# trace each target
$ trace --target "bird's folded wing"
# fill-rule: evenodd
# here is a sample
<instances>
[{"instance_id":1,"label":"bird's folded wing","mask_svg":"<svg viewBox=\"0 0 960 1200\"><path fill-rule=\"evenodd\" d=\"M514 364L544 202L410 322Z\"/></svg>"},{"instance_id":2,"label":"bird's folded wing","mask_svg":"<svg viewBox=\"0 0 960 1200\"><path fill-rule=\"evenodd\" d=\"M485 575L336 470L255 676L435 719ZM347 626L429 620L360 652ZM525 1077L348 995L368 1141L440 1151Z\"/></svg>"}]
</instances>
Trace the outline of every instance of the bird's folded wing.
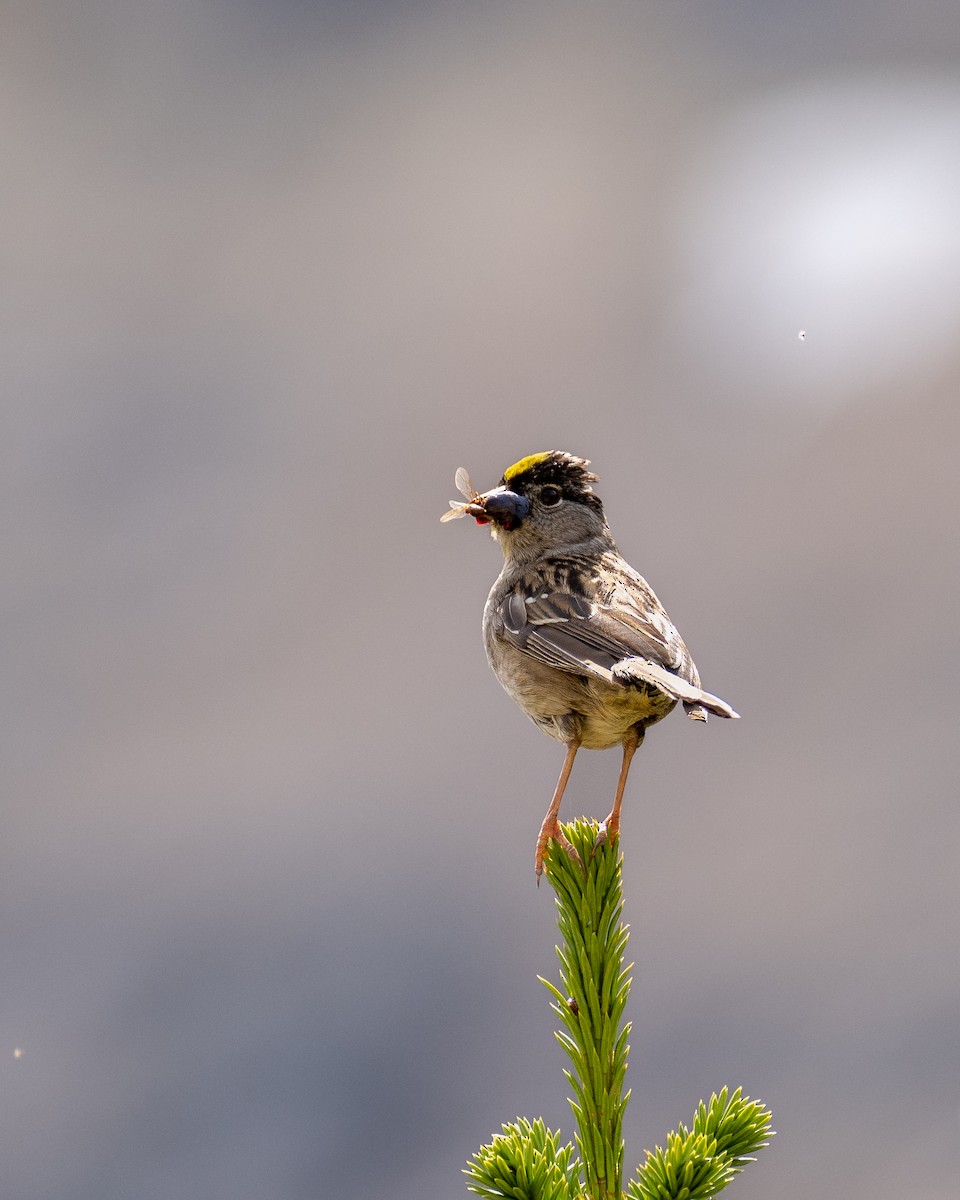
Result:
<instances>
[{"instance_id":1,"label":"bird's folded wing","mask_svg":"<svg viewBox=\"0 0 960 1200\"><path fill-rule=\"evenodd\" d=\"M696 669L677 631L660 608L651 609L650 619L631 606L600 606L575 593L556 591L530 594L511 593L499 608L504 637L520 651L545 664L573 674L589 676L627 687L647 683L682 701L691 715L703 720L701 705L722 716L733 717L737 715L725 702L701 689Z\"/></svg>"},{"instance_id":2,"label":"bird's folded wing","mask_svg":"<svg viewBox=\"0 0 960 1200\"><path fill-rule=\"evenodd\" d=\"M613 667L622 660L641 658L670 672L681 666L688 656L677 632L665 617L660 626L629 610L613 609L596 604L577 594L559 591L526 595L514 591L503 603L500 610L506 639L518 649L547 664L578 674L595 673L610 681Z\"/></svg>"}]
</instances>

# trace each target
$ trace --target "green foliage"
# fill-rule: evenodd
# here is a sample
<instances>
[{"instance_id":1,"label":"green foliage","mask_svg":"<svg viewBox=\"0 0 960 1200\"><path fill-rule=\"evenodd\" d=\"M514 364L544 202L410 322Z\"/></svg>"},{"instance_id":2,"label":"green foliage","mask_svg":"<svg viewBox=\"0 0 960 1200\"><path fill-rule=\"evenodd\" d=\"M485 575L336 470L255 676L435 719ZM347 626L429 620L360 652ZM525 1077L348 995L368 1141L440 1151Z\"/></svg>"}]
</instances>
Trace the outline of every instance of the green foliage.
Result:
<instances>
[{"instance_id":1,"label":"green foliage","mask_svg":"<svg viewBox=\"0 0 960 1200\"><path fill-rule=\"evenodd\" d=\"M681 1124L677 1131L668 1135L666 1151L658 1146L653 1153L646 1151L646 1160L626 1191L630 1200L707 1200L724 1188L756 1151L767 1144L771 1115L763 1105L743 1096L739 1087L731 1096L726 1088L712 1096L709 1105L700 1102L691 1131Z\"/></svg>"},{"instance_id":2,"label":"green foliage","mask_svg":"<svg viewBox=\"0 0 960 1200\"><path fill-rule=\"evenodd\" d=\"M560 1146L560 1135L548 1129L540 1118L532 1123L520 1117L515 1123L502 1125L502 1134L495 1135L491 1143L482 1147L469 1163L466 1172L469 1189L478 1195L493 1200L508 1197L517 1200L569 1200L577 1194L577 1164L573 1162L574 1148L570 1143Z\"/></svg>"},{"instance_id":3,"label":"green foliage","mask_svg":"<svg viewBox=\"0 0 960 1200\"><path fill-rule=\"evenodd\" d=\"M585 867L551 842L546 860L546 875L555 892L559 931L560 988L543 979L562 1027L555 1033L571 1064L565 1073L573 1092L570 1102L577 1123L576 1150L538 1120L532 1123L520 1117L475 1154L465 1172L470 1190L489 1200L629 1200L707 1200L723 1189L772 1135L769 1111L760 1103L725 1088L698 1107L690 1130L682 1124L667 1139L666 1148L650 1151L624 1193L622 1121L630 1093L624 1090L630 1023L623 1020L632 966L623 966L629 929L621 922L623 904L620 857L616 843L595 846L598 826L581 818L565 828Z\"/></svg>"},{"instance_id":4,"label":"green foliage","mask_svg":"<svg viewBox=\"0 0 960 1200\"><path fill-rule=\"evenodd\" d=\"M551 843L546 862L546 874L556 893L561 943L558 947L562 991L542 979L554 998L552 1007L565 1027L556 1034L573 1067L564 1072L575 1094L570 1102L578 1125L577 1144L583 1164L587 1196L600 1198L621 1196L624 1148L620 1129L629 1094L624 1092L630 1024L622 1021L631 980L622 960L629 932L620 921L623 906L620 867L616 846L604 843L594 852L596 829L586 821L573 824L567 832L587 867L585 871L555 843Z\"/></svg>"}]
</instances>

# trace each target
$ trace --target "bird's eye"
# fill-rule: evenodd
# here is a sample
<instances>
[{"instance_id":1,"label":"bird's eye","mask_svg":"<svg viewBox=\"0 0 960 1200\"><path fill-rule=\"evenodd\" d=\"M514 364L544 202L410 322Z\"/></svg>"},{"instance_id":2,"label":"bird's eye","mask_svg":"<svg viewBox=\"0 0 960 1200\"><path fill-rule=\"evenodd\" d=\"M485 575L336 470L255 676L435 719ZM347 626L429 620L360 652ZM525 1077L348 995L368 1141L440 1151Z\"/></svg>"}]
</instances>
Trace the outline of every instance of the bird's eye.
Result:
<instances>
[{"instance_id":1,"label":"bird's eye","mask_svg":"<svg viewBox=\"0 0 960 1200\"><path fill-rule=\"evenodd\" d=\"M548 507L552 507L558 505L562 498L561 492L556 486L548 485L542 488L540 492L540 499L543 504Z\"/></svg>"}]
</instances>

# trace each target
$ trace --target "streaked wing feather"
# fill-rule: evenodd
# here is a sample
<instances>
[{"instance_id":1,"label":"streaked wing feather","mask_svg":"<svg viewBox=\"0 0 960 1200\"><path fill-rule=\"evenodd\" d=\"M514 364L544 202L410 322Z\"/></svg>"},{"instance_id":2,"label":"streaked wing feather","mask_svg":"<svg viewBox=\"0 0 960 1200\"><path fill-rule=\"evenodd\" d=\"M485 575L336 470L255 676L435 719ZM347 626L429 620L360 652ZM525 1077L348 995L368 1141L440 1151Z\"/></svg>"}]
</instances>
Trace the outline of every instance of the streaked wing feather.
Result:
<instances>
[{"instance_id":1,"label":"streaked wing feather","mask_svg":"<svg viewBox=\"0 0 960 1200\"><path fill-rule=\"evenodd\" d=\"M590 652L579 639L568 631L554 626L540 628L527 626L528 631L520 648L541 662L572 674L583 676L590 675L613 683L612 664L607 656Z\"/></svg>"},{"instance_id":2,"label":"streaked wing feather","mask_svg":"<svg viewBox=\"0 0 960 1200\"><path fill-rule=\"evenodd\" d=\"M699 676L683 642L651 592L647 612L642 612L635 603L592 604L579 593L546 589L528 594L512 592L500 607L504 636L518 649L544 664L567 672L624 684L646 682L683 701L689 715L706 720L703 704L721 716L736 716L725 702L699 689Z\"/></svg>"},{"instance_id":3,"label":"streaked wing feather","mask_svg":"<svg viewBox=\"0 0 960 1200\"><path fill-rule=\"evenodd\" d=\"M583 597L570 592L552 591L526 597L524 601L526 624L534 626L545 635L547 629L564 630L568 637L570 650L578 643L584 656L591 661L604 660L608 667L625 658L643 657L670 670L677 670L689 657L679 635L664 615L659 625L645 619L635 607L629 607L592 604Z\"/></svg>"}]
</instances>

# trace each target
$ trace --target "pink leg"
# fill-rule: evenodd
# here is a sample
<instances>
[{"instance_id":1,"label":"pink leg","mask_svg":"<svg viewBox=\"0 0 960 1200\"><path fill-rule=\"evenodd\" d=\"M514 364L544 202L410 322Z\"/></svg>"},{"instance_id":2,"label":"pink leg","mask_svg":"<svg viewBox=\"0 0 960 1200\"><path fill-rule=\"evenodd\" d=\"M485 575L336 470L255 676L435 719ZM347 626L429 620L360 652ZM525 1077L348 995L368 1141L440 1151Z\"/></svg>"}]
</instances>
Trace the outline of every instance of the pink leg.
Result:
<instances>
[{"instance_id":1,"label":"pink leg","mask_svg":"<svg viewBox=\"0 0 960 1200\"><path fill-rule=\"evenodd\" d=\"M612 840L619 835L620 823L620 815L624 791L632 759L643 738L643 731L634 726L623 743L623 755L613 808L608 816L600 826L596 843L597 847L606 840Z\"/></svg>"},{"instance_id":2,"label":"pink leg","mask_svg":"<svg viewBox=\"0 0 960 1200\"><path fill-rule=\"evenodd\" d=\"M572 742L567 744L566 755L551 803L543 820L537 842L535 862L535 866L538 883L543 871L543 859L548 841L552 838L558 840L568 854L582 865L579 854L562 832L558 818L558 814L561 802L580 743Z\"/></svg>"}]
</instances>

